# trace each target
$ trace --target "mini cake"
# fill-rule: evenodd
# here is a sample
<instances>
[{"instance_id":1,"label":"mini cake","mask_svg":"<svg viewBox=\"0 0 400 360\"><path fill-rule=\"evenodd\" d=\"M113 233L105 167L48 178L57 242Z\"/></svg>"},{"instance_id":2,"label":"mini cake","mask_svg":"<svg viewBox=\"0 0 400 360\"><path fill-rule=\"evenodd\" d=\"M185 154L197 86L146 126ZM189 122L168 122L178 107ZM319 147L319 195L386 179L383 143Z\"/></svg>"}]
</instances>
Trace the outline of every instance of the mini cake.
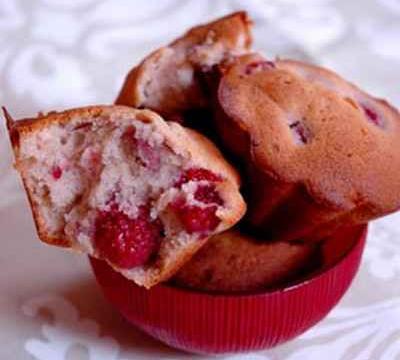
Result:
<instances>
[{"instance_id":1,"label":"mini cake","mask_svg":"<svg viewBox=\"0 0 400 360\"><path fill-rule=\"evenodd\" d=\"M7 115L10 135L15 154L16 166L21 176L30 201L40 239L49 244L68 247L107 261L113 268L138 284L148 287L168 278L206 242L208 237L231 227L241 218L245 210L245 205L239 191L239 178L236 172L224 159L214 145L201 135L174 123L167 123L155 113L147 110L136 110L121 106L94 106L40 116L36 118L15 122Z\"/></svg>"},{"instance_id":2,"label":"mini cake","mask_svg":"<svg viewBox=\"0 0 400 360\"><path fill-rule=\"evenodd\" d=\"M289 281L314 268L318 261L318 247L312 244L293 244L282 242L259 241L236 230L229 230L212 237L202 249L196 253L192 259L183 266L173 279L173 283L183 287L191 288L196 290L216 292L237 292L261 290L279 285Z\"/></svg>"},{"instance_id":3,"label":"mini cake","mask_svg":"<svg viewBox=\"0 0 400 360\"><path fill-rule=\"evenodd\" d=\"M296 61L286 60L268 61L257 55L246 55L220 68L221 75L216 96L216 120L219 135L228 150L247 167L249 220L255 231L277 241L289 241L295 239L318 240L334 231L337 227L362 223L395 211L400 207L400 113L385 101L374 98L329 70Z\"/></svg>"},{"instance_id":4,"label":"mini cake","mask_svg":"<svg viewBox=\"0 0 400 360\"><path fill-rule=\"evenodd\" d=\"M168 118L181 114L185 111L204 107L208 105L209 99L202 86L199 74L210 70L212 66L235 55L247 52L251 42L251 36L250 32L251 24L245 12L238 12L207 24L194 27L181 37L170 44L157 50L144 59L139 65L131 70L116 101L117 104L148 108L158 112Z\"/></svg>"}]
</instances>

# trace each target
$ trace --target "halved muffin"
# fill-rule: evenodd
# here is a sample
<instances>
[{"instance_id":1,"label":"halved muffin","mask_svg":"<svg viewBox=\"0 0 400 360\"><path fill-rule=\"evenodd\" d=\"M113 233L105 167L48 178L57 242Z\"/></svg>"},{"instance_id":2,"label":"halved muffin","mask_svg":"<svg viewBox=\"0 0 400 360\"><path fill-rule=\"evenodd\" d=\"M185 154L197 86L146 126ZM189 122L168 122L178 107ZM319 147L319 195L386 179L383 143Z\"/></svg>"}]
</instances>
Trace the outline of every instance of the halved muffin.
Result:
<instances>
[{"instance_id":1,"label":"halved muffin","mask_svg":"<svg viewBox=\"0 0 400 360\"><path fill-rule=\"evenodd\" d=\"M16 161L16 167L22 177L31 205L40 239L50 244L69 247L107 261L115 269L138 284L149 287L169 277L205 243L208 237L234 225L244 215L245 205L239 191L239 178L236 172L224 159L214 145L201 135L172 122L167 123L154 112L119 106L95 106L42 115L37 118L14 122L8 115L8 125Z\"/></svg>"}]
</instances>

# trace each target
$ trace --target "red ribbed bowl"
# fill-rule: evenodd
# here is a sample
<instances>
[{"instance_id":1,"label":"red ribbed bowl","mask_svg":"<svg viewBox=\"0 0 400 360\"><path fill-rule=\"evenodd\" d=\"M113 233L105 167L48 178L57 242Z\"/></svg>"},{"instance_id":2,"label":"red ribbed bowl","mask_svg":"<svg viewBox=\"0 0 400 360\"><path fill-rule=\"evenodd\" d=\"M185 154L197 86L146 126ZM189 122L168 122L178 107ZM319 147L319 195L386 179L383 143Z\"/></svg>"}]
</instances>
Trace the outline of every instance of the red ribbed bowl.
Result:
<instances>
[{"instance_id":1,"label":"red ribbed bowl","mask_svg":"<svg viewBox=\"0 0 400 360\"><path fill-rule=\"evenodd\" d=\"M294 338L308 329L326 316L342 297L351 283L359 267L367 232L367 226L344 230L336 234L328 246L324 267L307 278L284 288L254 294L236 295L216 295L181 289L166 285L158 285L149 290L139 287L116 272L104 262L91 258L91 264L97 279L106 297L132 324L153 337L173 347L190 352L212 354L249 351L269 348Z\"/></svg>"}]
</instances>

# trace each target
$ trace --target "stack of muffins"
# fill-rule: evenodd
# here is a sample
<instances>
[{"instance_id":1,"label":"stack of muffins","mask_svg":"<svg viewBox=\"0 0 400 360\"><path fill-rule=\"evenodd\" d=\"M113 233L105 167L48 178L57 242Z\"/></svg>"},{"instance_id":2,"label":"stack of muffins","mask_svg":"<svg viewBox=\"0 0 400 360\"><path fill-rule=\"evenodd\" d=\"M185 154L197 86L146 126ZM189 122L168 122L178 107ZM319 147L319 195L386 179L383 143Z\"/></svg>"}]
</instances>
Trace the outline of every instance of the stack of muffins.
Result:
<instances>
[{"instance_id":1,"label":"stack of muffins","mask_svg":"<svg viewBox=\"0 0 400 360\"><path fill-rule=\"evenodd\" d=\"M364 223L400 209L400 113L385 101L374 98L329 70L292 60L272 60L252 51L251 22L245 12L238 12L204 25L195 27L169 45L156 50L130 71L115 104L140 109L149 109L161 115L167 124L173 122L192 129L209 138L241 175L242 182L241 189L247 208L236 212L235 220L221 230L201 236L202 243L183 260L177 261L167 276L159 276L148 287L167 279L179 286L212 292L233 292L254 291L281 285L311 271L323 261L323 249L329 236L339 229ZM19 126L9 120L11 137L20 134ZM13 140L15 150L21 145ZM96 253L88 253L103 259ZM116 264L114 268L123 273Z\"/></svg>"}]
</instances>

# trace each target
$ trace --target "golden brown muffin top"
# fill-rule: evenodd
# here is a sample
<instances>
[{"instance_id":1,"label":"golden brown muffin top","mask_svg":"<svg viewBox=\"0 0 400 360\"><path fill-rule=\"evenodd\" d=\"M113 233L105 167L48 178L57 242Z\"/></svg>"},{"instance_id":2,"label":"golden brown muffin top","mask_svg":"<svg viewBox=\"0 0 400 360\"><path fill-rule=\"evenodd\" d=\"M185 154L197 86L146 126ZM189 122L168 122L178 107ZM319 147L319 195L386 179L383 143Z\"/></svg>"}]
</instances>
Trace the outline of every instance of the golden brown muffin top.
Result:
<instances>
[{"instance_id":1,"label":"golden brown muffin top","mask_svg":"<svg viewBox=\"0 0 400 360\"><path fill-rule=\"evenodd\" d=\"M317 201L342 209L352 209L359 206L367 206L371 212L380 215L397 209L400 205L400 113L383 100L376 99L334 73L319 67L290 60L267 61L257 54L243 56L222 69L223 73L218 89L218 103L224 114L239 131L247 144L239 147L245 157L253 162L256 167L281 181L296 182L305 186L307 190Z\"/></svg>"}]
</instances>

